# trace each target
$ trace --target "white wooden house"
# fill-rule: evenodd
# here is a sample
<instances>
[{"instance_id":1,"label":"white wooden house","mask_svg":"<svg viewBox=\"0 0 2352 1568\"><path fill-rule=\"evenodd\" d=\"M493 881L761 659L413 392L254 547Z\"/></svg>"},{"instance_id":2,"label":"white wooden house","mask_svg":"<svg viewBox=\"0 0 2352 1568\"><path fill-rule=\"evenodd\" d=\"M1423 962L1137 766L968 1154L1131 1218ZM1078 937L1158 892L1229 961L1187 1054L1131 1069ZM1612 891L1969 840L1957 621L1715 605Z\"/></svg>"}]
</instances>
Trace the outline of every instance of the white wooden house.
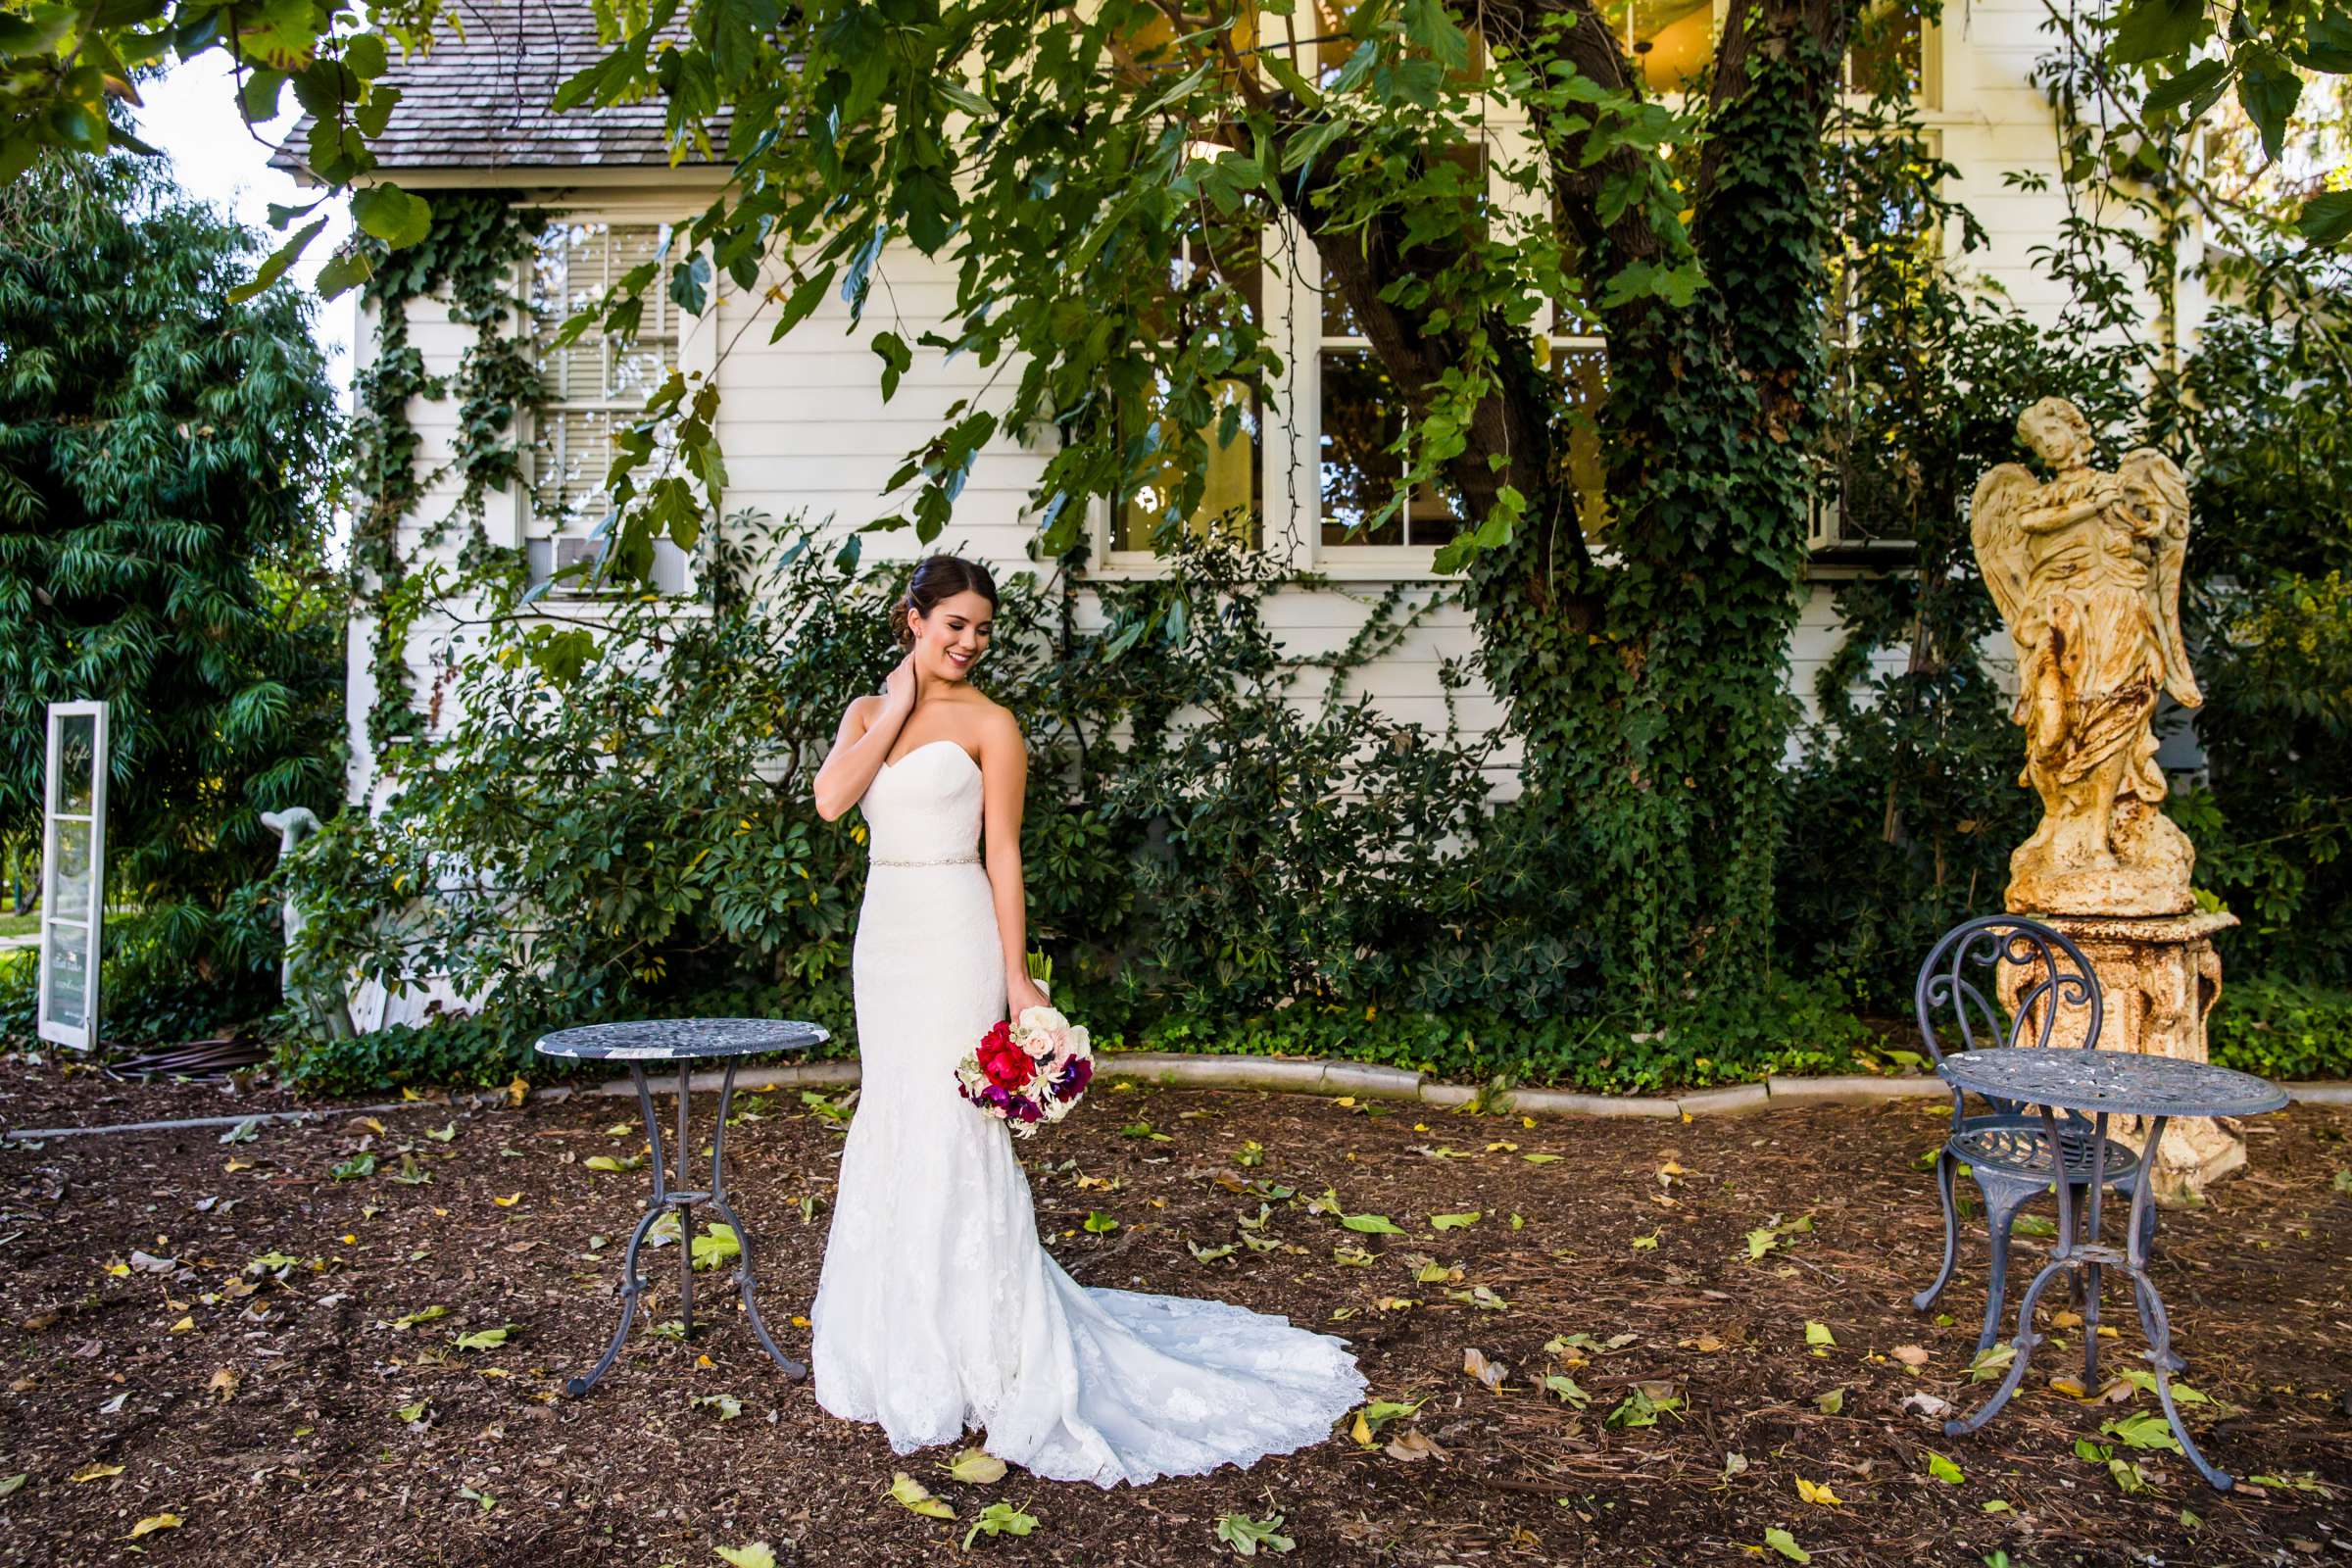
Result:
<instances>
[{"instance_id":1,"label":"white wooden house","mask_svg":"<svg viewBox=\"0 0 2352 1568\"><path fill-rule=\"evenodd\" d=\"M637 412L648 379L671 364L716 375L724 393L722 434L731 483L723 509L828 517L843 531L898 509L883 486L954 399L978 393L989 369L917 348L914 368L886 406L864 335L890 328L910 344L953 307L951 267L904 248L884 254L886 284L856 337L837 298L774 344L761 318L777 308L719 280L706 314L686 318L650 292L645 333L623 364L592 339L548 361L550 402L531 436L542 481L538 505L519 490L491 497L487 522L494 541L524 546L542 574L588 549L611 428ZM458 0L465 30L394 73L405 98L377 151L384 175L412 189L505 188L565 219L549 235L530 284L555 304L595 291L660 245L664 225L699 212L722 177L718 168L670 167L656 103L558 116L546 109L555 85L599 54L584 0ZM1365 478L1324 424L1340 399L1378 397L1365 349L1324 317L1310 243L1293 234L1269 234L1269 255L1298 255L1300 265L1261 270L1260 307L1285 355L1287 380L1258 419L1253 450L1211 474L1211 507L1253 498L1262 510L1262 548L1337 579L1333 588L1285 591L1268 609L1290 652L1303 656L1342 648L1383 589L1401 581L1416 595L1445 589L1431 560L1447 523L1440 508L1412 506L1383 538L1344 537L1347 498ZM2050 47L2042 0L1964 0L1914 39L1924 116L1992 243L1967 264L2027 311L2051 318L2063 303L2030 257L2058 230L2063 198L2017 188L2003 176L2022 170L2057 179L2052 114L2030 73ZM1003 571L1035 565L1026 497L1045 455L1003 436L980 460L937 547L980 558ZM1476 631L1465 612L1449 606L1357 680L1395 716L1442 726L1441 662L1472 653ZM1728 0L1612 0L1638 55L1659 86L1705 56ZM1890 542L1849 538L1826 510L1792 654L1791 681L1809 704L1814 675L1837 642L1829 589ZM369 799L375 783L362 721L372 700L368 625L351 628L352 799ZM1153 563L1103 507L1093 519L1092 580L1152 572ZM454 368L470 333L430 301L411 307L412 338L436 372ZM429 467L449 458L458 416L454 400L412 409ZM410 645L419 688L449 629L426 620ZM685 586L694 564L664 543L659 569L666 586ZM1498 706L1476 688L1462 710L1467 724L1493 724ZM870 551L920 551L911 530L867 536ZM374 351L376 324L364 310L354 340L362 367ZM1515 793L1512 748L1496 758L1496 794ZM419 515L440 516L447 497L430 496ZM299 132L279 161L299 169Z\"/></svg>"}]
</instances>

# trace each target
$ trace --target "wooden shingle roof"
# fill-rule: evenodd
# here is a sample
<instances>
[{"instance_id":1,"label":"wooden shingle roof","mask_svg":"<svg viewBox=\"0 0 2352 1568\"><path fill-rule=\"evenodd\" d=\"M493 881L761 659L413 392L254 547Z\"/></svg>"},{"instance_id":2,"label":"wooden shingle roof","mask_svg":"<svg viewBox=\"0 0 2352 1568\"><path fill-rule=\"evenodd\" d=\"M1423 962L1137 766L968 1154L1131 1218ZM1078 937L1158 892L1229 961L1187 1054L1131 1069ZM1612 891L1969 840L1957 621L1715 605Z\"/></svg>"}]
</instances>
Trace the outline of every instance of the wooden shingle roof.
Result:
<instances>
[{"instance_id":1,"label":"wooden shingle roof","mask_svg":"<svg viewBox=\"0 0 2352 1568\"><path fill-rule=\"evenodd\" d=\"M382 172L564 169L591 166L667 166L663 99L558 114L550 106L559 85L608 52L598 43L594 14L586 0L451 0L429 52L394 64L384 79L402 91L384 134L370 143ZM311 121L306 116L272 157L272 166L305 175ZM714 144L724 136L721 125L712 127Z\"/></svg>"}]
</instances>

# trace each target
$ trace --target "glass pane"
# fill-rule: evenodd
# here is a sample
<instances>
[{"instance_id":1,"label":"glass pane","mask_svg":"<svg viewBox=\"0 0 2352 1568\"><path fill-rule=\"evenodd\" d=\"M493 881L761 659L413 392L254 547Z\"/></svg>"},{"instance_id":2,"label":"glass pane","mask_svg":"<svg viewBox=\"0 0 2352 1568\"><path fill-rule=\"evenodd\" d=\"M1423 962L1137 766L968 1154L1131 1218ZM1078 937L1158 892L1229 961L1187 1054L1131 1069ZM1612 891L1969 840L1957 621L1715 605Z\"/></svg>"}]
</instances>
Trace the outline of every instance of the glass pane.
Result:
<instances>
[{"instance_id":1,"label":"glass pane","mask_svg":"<svg viewBox=\"0 0 2352 1568\"><path fill-rule=\"evenodd\" d=\"M1714 43L1714 0L1605 0L1604 13L1630 57L1640 66L1652 92L1677 91L1710 62Z\"/></svg>"},{"instance_id":2,"label":"glass pane","mask_svg":"<svg viewBox=\"0 0 2352 1568\"><path fill-rule=\"evenodd\" d=\"M1196 537L1206 537L1214 526L1227 538L1253 549L1259 545L1258 492L1262 436L1259 408L1244 382L1226 381L1217 384L1217 414L1200 431L1206 445L1206 468L1200 505L1188 517L1188 527ZM1154 549L1153 530L1174 501L1180 483L1183 456L1178 431L1169 421L1161 421L1162 457L1152 478L1124 505L1114 549L1144 551ZM1231 442L1220 442L1226 408L1240 408L1239 426Z\"/></svg>"},{"instance_id":3,"label":"glass pane","mask_svg":"<svg viewBox=\"0 0 2352 1568\"><path fill-rule=\"evenodd\" d=\"M1321 355L1321 454L1322 540L1325 545L1399 545L1405 542L1401 516L1393 516L1371 533L1349 533L1387 505L1402 470L1397 456L1384 450L1400 432L1402 401L1379 360L1368 349L1324 350Z\"/></svg>"},{"instance_id":4,"label":"glass pane","mask_svg":"<svg viewBox=\"0 0 2352 1568\"><path fill-rule=\"evenodd\" d=\"M55 856L54 909L45 912L77 920L88 916L92 887L92 825L85 821L57 820L52 822L52 852Z\"/></svg>"},{"instance_id":5,"label":"glass pane","mask_svg":"<svg viewBox=\"0 0 2352 1568\"><path fill-rule=\"evenodd\" d=\"M65 715L58 720L59 743L57 764L57 810L85 815L92 811L97 721L96 714Z\"/></svg>"},{"instance_id":6,"label":"glass pane","mask_svg":"<svg viewBox=\"0 0 2352 1568\"><path fill-rule=\"evenodd\" d=\"M538 436L535 442L533 478L542 512L564 524L592 523L603 516L605 484L612 457L612 437L617 416L602 410L548 410L537 420Z\"/></svg>"},{"instance_id":7,"label":"glass pane","mask_svg":"<svg viewBox=\"0 0 2352 1568\"><path fill-rule=\"evenodd\" d=\"M48 994L47 1018L52 1022L74 1029L87 1029L91 933L87 926L53 922L48 928L44 954L44 979Z\"/></svg>"},{"instance_id":8,"label":"glass pane","mask_svg":"<svg viewBox=\"0 0 2352 1568\"><path fill-rule=\"evenodd\" d=\"M1902 87L1916 95L1922 82L1923 25L1917 13L1897 4L1869 5L1853 24L1846 63L1846 78L1848 89L1866 95Z\"/></svg>"}]
</instances>

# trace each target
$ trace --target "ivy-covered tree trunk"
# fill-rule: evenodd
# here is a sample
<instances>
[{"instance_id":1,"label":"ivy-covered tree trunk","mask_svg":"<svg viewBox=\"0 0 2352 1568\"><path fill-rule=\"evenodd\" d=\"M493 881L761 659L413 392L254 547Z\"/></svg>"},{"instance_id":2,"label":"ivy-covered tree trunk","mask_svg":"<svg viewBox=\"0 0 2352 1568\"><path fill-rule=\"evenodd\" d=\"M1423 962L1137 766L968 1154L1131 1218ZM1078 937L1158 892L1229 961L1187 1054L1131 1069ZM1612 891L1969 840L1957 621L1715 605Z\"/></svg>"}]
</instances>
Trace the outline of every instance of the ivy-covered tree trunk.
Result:
<instances>
[{"instance_id":1,"label":"ivy-covered tree trunk","mask_svg":"<svg viewBox=\"0 0 2352 1568\"><path fill-rule=\"evenodd\" d=\"M1508 483L1530 499L1508 539L1472 559L1469 583L1488 673L1525 743L1525 790L1554 806L1579 886L1604 906L1585 913L1611 943L1611 969L1623 989L1655 1002L1755 973L1768 959L1780 807L1778 774L1796 709L1787 685L1788 641L1799 610L1814 451L1826 395L1824 316L1830 232L1822 187L1824 126L1838 90L1848 21L1842 0L1743 0L1731 13L1714 72L1688 235L1662 232L1638 204L1603 221L1609 181L1639 179L1643 152L1619 144L1586 161L1587 136L1560 134L1552 163L1560 212L1597 275L1670 260L1687 243L1705 279L1686 304L1647 293L1603 313L1610 389L1602 418L1610 518L1590 540L1563 463L1567 433L1529 357L1505 357L1500 384L1448 471L1477 509ZM1392 279L1340 244L1338 281L1393 365L1414 333L1379 296ZM1631 86L1614 39L1594 10L1551 5L1574 20L1561 48L1580 74L1621 91Z\"/></svg>"}]
</instances>

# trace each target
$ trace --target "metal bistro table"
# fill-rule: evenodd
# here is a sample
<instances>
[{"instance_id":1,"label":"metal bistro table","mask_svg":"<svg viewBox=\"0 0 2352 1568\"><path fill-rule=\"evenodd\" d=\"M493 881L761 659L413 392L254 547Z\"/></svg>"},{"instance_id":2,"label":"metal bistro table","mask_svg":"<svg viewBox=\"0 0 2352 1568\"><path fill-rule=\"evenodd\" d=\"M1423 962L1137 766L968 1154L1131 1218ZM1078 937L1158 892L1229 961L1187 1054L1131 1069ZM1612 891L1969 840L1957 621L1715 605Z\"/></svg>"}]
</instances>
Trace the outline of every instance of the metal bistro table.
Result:
<instances>
[{"instance_id":1,"label":"metal bistro table","mask_svg":"<svg viewBox=\"0 0 2352 1568\"><path fill-rule=\"evenodd\" d=\"M694 1292L691 1205L707 1202L721 1215L738 1240L738 1264L732 1276L759 1343L792 1379L805 1378L808 1368L779 1351L760 1318L755 1296L753 1240L726 1198L723 1174L723 1142L736 1071L743 1056L807 1049L829 1039L829 1031L808 1022L757 1018L636 1020L555 1031L536 1042L535 1051L551 1057L627 1062L636 1091L650 1146L654 1187L651 1201L631 1237L624 1255L621 1316L607 1349L589 1373L567 1380L566 1393L582 1396L607 1373L622 1348L647 1285L637 1267L643 1241L665 1210L681 1211L680 1321L691 1334ZM678 1182L688 1181L690 1074L695 1059L724 1057L726 1062L712 1141L710 1190L686 1191L669 1187L661 1128L646 1076L647 1062L678 1063L676 1135Z\"/></svg>"},{"instance_id":2,"label":"metal bistro table","mask_svg":"<svg viewBox=\"0 0 2352 1568\"><path fill-rule=\"evenodd\" d=\"M2161 1405L2187 1458L2213 1487L2228 1492L2234 1481L2206 1461L2180 1417L2169 1382L2185 1364L2171 1348L2170 1322L2145 1265L2153 1229L2148 1183L2166 1124L2174 1116L2248 1116L2283 1108L2288 1097L2275 1085L2245 1073L2189 1060L2129 1052L2023 1047L1974 1050L1945 1056L1938 1071L1960 1090L2038 1107L2052 1148L2059 1147L2058 1111L2080 1112L2094 1121L2086 1143L2091 1158L2082 1235L2076 1225L2079 1201L2070 1183L2056 1183L2060 1219L2053 1257L2034 1277L2020 1305L2014 1360L1997 1392L1978 1413L1945 1423L1947 1437L1973 1433L1992 1418L2019 1389L2039 1337L2034 1331L2034 1312L2044 1289L2063 1272L2074 1271L2082 1286L2085 1385L2097 1388L2099 1298L2103 1269L2117 1266L2129 1272ZM2153 1118L2133 1184L2124 1249L2102 1243L2099 1232L2108 1118L2113 1114Z\"/></svg>"}]
</instances>

